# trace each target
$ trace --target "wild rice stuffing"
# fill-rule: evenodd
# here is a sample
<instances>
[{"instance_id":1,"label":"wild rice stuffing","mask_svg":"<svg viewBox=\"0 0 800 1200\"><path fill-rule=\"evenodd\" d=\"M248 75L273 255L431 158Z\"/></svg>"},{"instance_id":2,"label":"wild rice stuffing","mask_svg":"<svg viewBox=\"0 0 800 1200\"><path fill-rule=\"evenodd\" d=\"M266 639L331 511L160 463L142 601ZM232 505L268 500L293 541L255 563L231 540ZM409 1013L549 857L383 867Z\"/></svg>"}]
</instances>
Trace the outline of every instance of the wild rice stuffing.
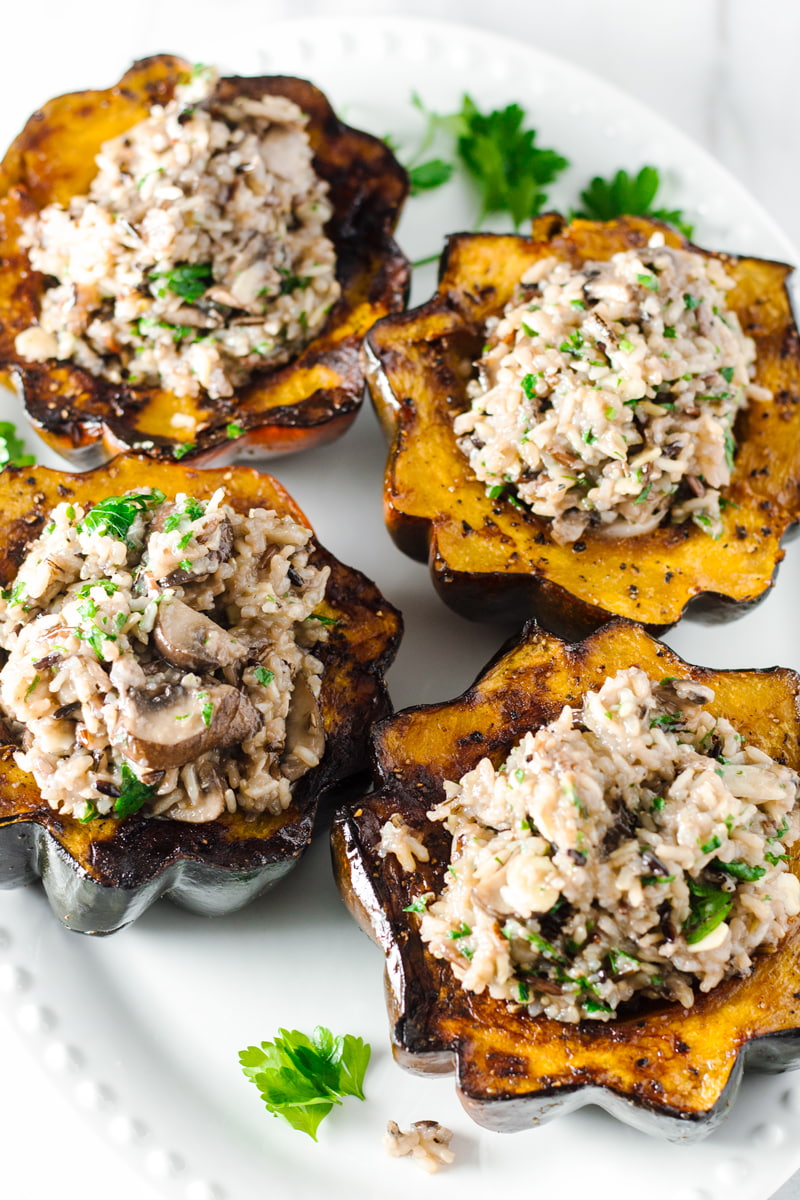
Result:
<instances>
[{"instance_id":1,"label":"wild rice stuffing","mask_svg":"<svg viewBox=\"0 0 800 1200\"><path fill-rule=\"evenodd\" d=\"M325 184L315 173L304 113L286 97L267 95L257 99L242 95L223 103L216 92L217 72L201 66L166 105L153 107L148 117L101 148L88 196L75 196L66 208L52 203L26 223L23 240L34 269L58 281L44 292L39 324L17 335L16 351L29 360L71 360L97 377L138 386L162 386L181 396L229 397L255 370L287 361L319 331L340 291L335 275L335 250L323 230L332 213Z\"/></svg>"},{"instance_id":2,"label":"wild rice stuffing","mask_svg":"<svg viewBox=\"0 0 800 1200\"><path fill-rule=\"evenodd\" d=\"M735 451L733 427L737 413L750 399L769 400L772 393L752 383L756 349L724 297L733 284L716 259L665 246L662 234L654 234L645 250L620 252L606 262L587 262L579 269L552 257L539 261L522 278L518 297L487 325L488 342L469 390L472 406L453 422L458 442L490 498L503 497L551 520L554 540L570 544L584 535L625 536L648 533L668 517L673 523L691 520L713 537L721 534L721 492L730 481Z\"/></svg>"},{"instance_id":3,"label":"wild rice stuffing","mask_svg":"<svg viewBox=\"0 0 800 1200\"><path fill-rule=\"evenodd\" d=\"M707 711L714 692L691 681L668 678L656 683L636 667L609 678L598 692L586 692L581 711L567 706L553 723L525 735L497 770L487 758L458 782L445 783L445 799L427 815L453 834L450 868L440 896L418 896L421 937L435 956L447 961L463 987L563 1021L606 1020L638 993L693 1004L693 985L706 992L729 976L748 973L756 950L774 948L800 910L800 883L787 869L787 850L800 834L797 774L746 743L727 720Z\"/></svg>"},{"instance_id":4,"label":"wild rice stuffing","mask_svg":"<svg viewBox=\"0 0 800 1200\"><path fill-rule=\"evenodd\" d=\"M395 1157L410 1155L427 1173L436 1173L442 1165L450 1165L456 1157L450 1146L453 1134L451 1130L432 1120L424 1120L413 1123L410 1130L403 1132L394 1120L388 1122L384 1140L384 1145L388 1154Z\"/></svg>"},{"instance_id":5,"label":"wild rice stuffing","mask_svg":"<svg viewBox=\"0 0 800 1200\"><path fill-rule=\"evenodd\" d=\"M324 595L328 572L310 563L311 531L288 518L261 508L237 514L220 488L207 502L182 494L168 500L161 491L137 490L86 507L62 502L52 511L40 536L31 544L13 583L0 597L0 645L8 654L0 675L0 706L11 736L20 746L14 757L21 768L32 773L44 799L52 808L87 822L99 814L123 817L137 811L194 822L213 820L227 810L279 813L289 805L291 783L319 762L325 745L317 699L322 666L311 650L326 632L314 612Z\"/></svg>"}]
</instances>

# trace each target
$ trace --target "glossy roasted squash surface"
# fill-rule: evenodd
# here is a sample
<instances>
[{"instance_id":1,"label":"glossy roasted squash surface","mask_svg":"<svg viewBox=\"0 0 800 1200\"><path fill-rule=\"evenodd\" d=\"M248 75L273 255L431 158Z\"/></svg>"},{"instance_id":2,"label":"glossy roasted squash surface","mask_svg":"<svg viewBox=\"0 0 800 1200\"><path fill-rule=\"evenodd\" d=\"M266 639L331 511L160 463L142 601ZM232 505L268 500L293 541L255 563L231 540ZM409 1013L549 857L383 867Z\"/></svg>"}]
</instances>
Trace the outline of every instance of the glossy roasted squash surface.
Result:
<instances>
[{"instance_id":1,"label":"glossy roasted squash surface","mask_svg":"<svg viewBox=\"0 0 800 1200\"><path fill-rule=\"evenodd\" d=\"M5 264L0 279L0 372L13 380L38 431L56 450L84 469L131 448L168 461L185 450L186 426L177 434L171 422L175 413L194 417L198 426L189 454L207 461L226 461L245 447L263 457L294 451L333 440L347 430L361 405L364 381L359 352L363 336L377 319L404 307L411 268L392 237L407 191L407 175L381 140L341 124L320 90L304 80L288 77L231 77L220 82L222 96L278 94L293 100L306 114L317 173L328 182L334 214L326 231L336 247L341 295L321 333L289 364L259 373L227 400L179 397L168 391L107 383L68 362L33 363L18 357L14 337L37 320L45 277L30 270L27 254L19 245L20 222L50 202L68 203L72 196L85 193L96 171L94 160L103 142L122 133L146 116L152 104L166 102L191 65L172 55L160 55L136 62L113 88L56 97L31 117L0 163L0 256ZM226 431L231 423L245 431L232 439Z\"/></svg>"},{"instance_id":2,"label":"glossy roasted squash surface","mask_svg":"<svg viewBox=\"0 0 800 1200\"><path fill-rule=\"evenodd\" d=\"M497 766L525 731L538 728L618 670L636 664L656 679L667 675L696 680L716 690L711 710L728 717L749 740L779 761L800 768L800 678L790 670L716 671L690 666L631 622L617 620L579 643L569 645L529 624L521 638L498 656L472 688L452 702L407 709L379 724L374 735L376 791L337 816L333 836L334 865L344 900L357 920L385 951L387 996L394 1052L400 1064L422 1073L456 1070L458 1093L468 1113L480 1124L499 1131L520 1131L583 1105L597 1104L627 1123L676 1141L702 1138L720 1122L735 1098L744 1065L782 1071L800 1059L800 923L796 923L775 953L760 955L751 976L730 980L697 999L693 1009L649 1001L625 1019L567 1024L510 1010L503 1002L464 991L446 964L430 956L418 935L418 917L404 910L421 892L441 890L451 842L441 824L428 821L426 811L441 800L443 781L458 779L487 755ZM394 856L379 857L380 827L396 812L426 844L432 860L405 874ZM800 846L792 852L791 869L798 874Z\"/></svg>"},{"instance_id":3,"label":"glossy roasted squash surface","mask_svg":"<svg viewBox=\"0 0 800 1200\"><path fill-rule=\"evenodd\" d=\"M463 233L450 238L441 263L439 289L429 304L385 319L372 330L365 345L371 394L391 446L385 475L384 506L388 528L401 550L430 564L434 585L451 607L473 619L534 617L561 636L582 636L613 616L632 618L659 633L678 621L686 610L713 621L739 615L768 591L783 553L780 539L800 516L800 344L785 283L791 269L782 263L700 251L721 261L735 283L727 301L757 345L757 382L773 391L772 402L751 403L735 424L737 452L721 538L715 541L693 524L663 525L648 535L617 539L586 538L563 546L551 541L548 521L488 495L455 442L452 419L467 408L466 386L483 343L483 324L509 302L523 272L540 258L554 256L579 265L587 260L606 260L619 251L643 246L657 229L671 245L686 245L684 239L666 226L634 216L606 223L577 220L570 225L554 214L537 219L531 237Z\"/></svg>"},{"instance_id":4,"label":"glossy roasted squash surface","mask_svg":"<svg viewBox=\"0 0 800 1200\"><path fill-rule=\"evenodd\" d=\"M401 631L400 616L366 577L317 546L311 561L332 569L322 612L333 621L328 638L314 651L325 664L319 701L326 742L322 762L294 783L292 804L282 815L229 813L203 825L135 815L123 819L99 817L87 824L53 811L41 798L32 777L15 766L10 745L0 750L0 887L15 887L41 877L54 911L71 929L105 934L131 921L164 893L190 911L214 916L235 910L265 890L296 864L310 842L318 804L325 794L365 768L370 723L391 711L382 675L394 657ZM41 468L7 469L0 477L0 584L8 584L31 539L39 534L48 511L65 498L83 503L142 486L161 489L169 498L180 491L205 499L224 486L228 502L240 512L262 506L309 525L306 516L274 478L245 467L197 471L177 464L161 464L136 456L125 456L85 474L69 474Z\"/></svg>"}]
</instances>

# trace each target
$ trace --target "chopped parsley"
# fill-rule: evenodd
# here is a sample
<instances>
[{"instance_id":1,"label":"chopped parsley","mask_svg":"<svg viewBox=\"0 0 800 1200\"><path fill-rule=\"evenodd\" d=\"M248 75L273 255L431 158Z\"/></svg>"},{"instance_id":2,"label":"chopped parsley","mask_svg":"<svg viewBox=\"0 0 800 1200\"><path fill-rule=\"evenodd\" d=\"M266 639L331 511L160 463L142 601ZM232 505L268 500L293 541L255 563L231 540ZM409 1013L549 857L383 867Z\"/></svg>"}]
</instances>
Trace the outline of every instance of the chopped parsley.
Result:
<instances>
[{"instance_id":1,"label":"chopped parsley","mask_svg":"<svg viewBox=\"0 0 800 1200\"><path fill-rule=\"evenodd\" d=\"M234 439L243 436L245 432L244 426L237 422L231 422L226 427L226 436L230 439Z\"/></svg>"},{"instance_id":2,"label":"chopped parsley","mask_svg":"<svg viewBox=\"0 0 800 1200\"><path fill-rule=\"evenodd\" d=\"M164 502L165 494L157 488L149 492L108 497L96 503L87 513L80 524L79 530L117 538L126 542L129 532L137 516L145 511L154 509Z\"/></svg>"},{"instance_id":3,"label":"chopped parsley","mask_svg":"<svg viewBox=\"0 0 800 1200\"><path fill-rule=\"evenodd\" d=\"M266 687L274 680L275 676L274 672L262 666L257 666L254 670L254 675L259 684Z\"/></svg>"},{"instance_id":4,"label":"chopped parsley","mask_svg":"<svg viewBox=\"0 0 800 1200\"><path fill-rule=\"evenodd\" d=\"M180 460L195 449L195 443L191 442L176 445L173 450L173 456L175 460Z\"/></svg>"},{"instance_id":5,"label":"chopped parsley","mask_svg":"<svg viewBox=\"0 0 800 1200\"><path fill-rule=\"evenodd\" d=\"M191 304L200 299L213 282L212 268L210 263L193 264L189 263L181 263L167 271L150 273L149 278L151 282L163 280L163 286L157 289L157 295L163 297L168 290Z\"/></svg>"},{"instance_id":6,"label":"chopped parsley","mask_svg":"<svg viewBox=\"0 0 800 1200\"><path fill-rule=\"evenodd\" d=\"M187 520L193 522L201 518L204 514L205 510L203 504L193 497L189 497L185 502L183 508L172 513L168 517L164 526L165 532L172 532L178 529L183 522Z\"/></svg>"},{"instance_id":7,"label":"chopped parsley","mask_svg":"<svg viewBox=\"0 0 800 1200\"><path fill-rule=\"evenodd\" d=\"M651 273L646 274L637 274L636 278L638 283L649 290L654 291L659 291L659 283L656 277Z\"/></svg>"},{"instance_id":8,"label":"chopped parsley","mask_svg":"<svg viewBox=\"0 0 800 1200\"><path fill-rule=\"evenodd\" d=\"M535 392L536 383L538 378L536 375L528 373L521 379L521 387L527 399L533 399Z\"/></svg>"},{"instance_id":9,"label":"chopped parsley","mask_svg":"<svg viewBox=\"0 0 800 1200\"><path fill-rule=\"evenodd\" d=\"M123 818L135 813L155 795L155 788L142 783L127 763L123 762L120 769L121 785L120 793L114 804L114 811L118 817Z\"/></svg>"},{"instance_id":10,"label":"chopped parsley","mask_svg":"<svg viewBox=\"0 0 800 1200\"><path fill-rule=\"evenodd\" d=\"M724 862L716 858L710 865L714 868L723 872L738 880L752 882L762 878L766 872L766 868L759 866L752 866L741 860L733 860L729 862Z\"/></svg>"},{"instance_id":11,"label":"chopped parsley","mask_svg":"<svg viewBox=\"0 0 800 1200\"><path fill-rule=\"evenodd\" d=\"M92 589L97 588L102 588L108 596L115 594L119 589L119 585L111 580L99 580L83 584L75 593L77 598L85 599L90 596Z\"/></svg>"},{"instance_id":12,"label":"chopped parsley","mask_svg":"<svg viewBox=\"0 0 800 1200\"><path fill-rule=\"evenodd\" d=\"M200 691L196 694L201 702L201 715L205 726L209 727L211 724L214 708L213 702L210 700L208 691Z\"/></svg>"},{"instance_id":13,"label":"chopped parsley","mask_svg":"<svg viewBox=\"0 0 800 1200\"><path fill-rule=\"evenodd\" d=\"M728 917L733 905L733 894L712 885L690 878L688 884L691 895L690 906L690 914L683 927L687 944L692 945L701 941L718 927Z\"/></svg>"},{"instance_id":14,"label":"chopped parsley","mask_svg":"<svg viewBox=\"0 0 800 1200\"><path fill-rule=\"evenodd\" d=\"M306 290L309 286L311 282L311 276L299 276L284 268L277 268L279 273L282 277L280 287L280 294L283 295L289 294L297 290Z\"/></svg>"},{"instance_id":15,"label":"chopped parsley","mask_svg":"<svg viewBox=\"0 0 800 1200\"><path fill-rule=\"evenodd\" d=\"M311 613L308 619L312 619L327 627L333 627L339 624L340 620L339 618L335 618L316 613Z\"/></svg>"}]
</instances>

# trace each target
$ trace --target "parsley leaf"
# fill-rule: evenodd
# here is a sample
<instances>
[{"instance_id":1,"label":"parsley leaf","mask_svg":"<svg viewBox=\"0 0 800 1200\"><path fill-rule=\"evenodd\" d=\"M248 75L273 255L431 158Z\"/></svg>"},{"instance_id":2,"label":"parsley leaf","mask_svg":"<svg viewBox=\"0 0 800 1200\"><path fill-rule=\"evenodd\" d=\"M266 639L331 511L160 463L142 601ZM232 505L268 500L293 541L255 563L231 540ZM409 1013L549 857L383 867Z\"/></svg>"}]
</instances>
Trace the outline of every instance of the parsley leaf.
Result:
<instances>
[{"instance_id":1,"label":"parsley leaf","mask_svg":"<svg viewBox=\"0 0 800 1200\"><path fill-rule=\"evenodd\" d=\"M189 303L193 303L201 298L213 281L211 263L192 264L188 263L179 263L176 267L168 271L151 273L149 277L150 281L164 280L164 286L158 290L158 295L164 295L167 290L185 300Z\"/></svg>"},{"instance_id":2,"label":"parsley leaf","mask_svg":"<svg viewBox=\"0 0 800 1200\"><path fill-rule=\"evenodd\" d=\"M766 872L766 868L761 866L753 866L741 860L733 860L725 862L717 858L709 865L739 880L751 882L762 878Z\"/></svg>"},{"instance_id":3,"label":"parsley leaf","mask_svg":"<svg viewBox=\"0 0 800 1200\"><path fill-rule=\"evenodd\" d=\"M123 818L136 813L149 800L155 795L155 788L142 783L127 763L123 762L120 769L121 783L120 795L115 799L114 810L118 817Z\"/></svg>"},{"instance_id":4,"label":"parsley leaf","mask_svg":"<svg viewBox=\"0 0 800 1200\"><path fill-rule=\"evenodd\" d=\"M112 536L125 541L131 528L139 513L159 506L165 499L165 494L158 489L143 493L132 493L122 496L111 496L97 502L87 513L81 522L79 530L97 533L103 536Z\"/></svg>"},{"instance_id":5,"label":"parsley leaf","mask_svg":"<svg viewBox=\"0 0 800 1200\"><path fill-rule=\"evenodd\" d=\"M434 158L427 161L408 168L411 196L415 196L424 191L433 190L448 182L452 175L454 168L453 164L439 158Z\"/></svg>"},{"instance_id":6,"label":"parsley leaf","mask_svg":"<svg viewBox=\"0 0 800 1200\"><path fill-rule=\"evenodd\" d=\"M547 202L545 188L569 165L568 160L553 150L536 146L536 131L522 128L527 114L520 105L514 104L482 114L469 95L465 94L460 115L462 124L457 141L457 152L462 164L478 185L481 202L478 225L490 214L509 213L516 227L539 213Z\"/></svg>"},{"instance_id":7,"label":"parsley leaf","mask_svg":"<svg viewBox=\"0 0 800 1200\"><path fill-rule=\"evenodd\" d=\"M11 422L0 421L0 471L8 466L23 467L35 464L36 460L34 455L24 453L25 447L22 438L18 436L15 425Z\"/></svg>"},{"instance_id":8,"label":"parsley leaf","mask_svg":"<svg viewBox=\"0 0 800 1200\"><path fill-rule=\"evenodd\" d=\"M280 1029L274 1041L261 1043L260 1047L251 1046L239 1053L239 1060L244 1074L257 1088L269 1112L280 1117L294 1128L306 1133L316 1142L319 1124L347 1094L364 1100L363 1082L370 1056L370 1046L361 1039L350 1035L335 1037L328 1028L317 1026L310 1038L301 1031Z\"/></svg>"},{"instance_id":9,"label":"parsley leaf","mask_svg":"<svg viewBox=\"0 0 800 1200\"><path fill-rule=\"evenodd\" d=\"M654 206L660 183L660 173L655 167L645 165L634 177L622 168L609 180L596 175L579 195L583 207L572 215L582 218L605 221L624 215L637 215L651 217L673 225L689 239L693 233L693 226L687 222L681 210L676 209L670 210Z\"/></svg>"},{"instance_id":10,"label":"parsley leaf","mask_svg":"<svg viewBox=\"0 0 800 1200\"><path fill-rule=\"evenodd\" d=\"M733 897L731 893L690 878L688 884L691 895L690 906L690 914L683 926L687 944L691 945L701 941L724 921L729 914L733 905Z\"/></svg>"},{"instance_id":11,"label":"parsley leaf","mask_svg":"<svg viewBox=\"0 0 800 1200\"><path fill-rule=\"evenodd\" d=\"M455 142L455 159L476 185L480 204L477 227L491 214L510 214L516 228L524 221L538 214L547 202L546 187L569 165L567 160L554 150L536 146L536 130L524 128L527 113L520 105L513 103L486 113L481 112L471 97L465 93L460 111L444 116L428 109L415 92L411 102L426 117L427 127L420 146L408 165L412 195L441 186L451 178L454 164L441 157L418 162L440 132Z\"/></svg>"}]
</instances>

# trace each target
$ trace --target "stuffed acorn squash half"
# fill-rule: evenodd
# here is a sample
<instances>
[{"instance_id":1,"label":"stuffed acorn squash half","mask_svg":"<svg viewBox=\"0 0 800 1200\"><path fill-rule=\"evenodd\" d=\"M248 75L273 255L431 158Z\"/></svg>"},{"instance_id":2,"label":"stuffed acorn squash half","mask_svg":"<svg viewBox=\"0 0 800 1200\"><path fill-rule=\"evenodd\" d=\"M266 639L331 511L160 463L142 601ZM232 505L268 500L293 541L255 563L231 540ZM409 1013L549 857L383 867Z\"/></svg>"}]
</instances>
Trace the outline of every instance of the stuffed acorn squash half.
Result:
<instances>
[{"instance_id":1,"label":"stuffed acorn squash half","mask_svg":"<svg viewBox=\"0 0 800 1200\"><path fill-rule=\"evenodd\" d=\"M304 514L274 479L247 468L201 471L124 455L105 467L74 475L41 468L8 469L0 482L0 580L2 755L0 759L0 887L21 886L41 875L52 908L70 929L105 934L129 923L164 893L191 912L217 916L237 909L268 888L296 864L310 841L318 804L328 791L360 772L365 765L367 729L390 710L383 675L400 637L400 616L362 574L342 564L317 544Z\"/></svg>"},{"instance_id":2,"label":"stuffed acorn squash half","mask_svg":"<svg viewBox=\"0 0 800 1200\"><path fill-rule=\"evenodd\" d=\"M128 448L166 460L195 456L222 461L245 448L263 457L330 441L347 430L360 406L364 386L358 351L364 334L376 319L404 307L410 267L391 236L408 189L405 172L382 141L340 123L322 92L306 81L290 77L226 78L167 54L136 62L113 88L55 97L30 119L0 164L0 244L4 267L0 290L0 369L14 380L36 429L60 453L86 468Z\"/></svg>"},{"instance_id":3,"label":"stuffed acorn squash half","mask_svg":"<svg viewBox=\"0 0 800 1200\"><path fill-rule=\"evenodd\" d=\"M745 1065L779 1072L795 1063L800 1045L800 884L798 880L800 680L789 670L713 671L688 665L633 623L617 621L572 645L529 625L464 695L451 702L404 710L378 725L374 735L376 791L337 816L332 839L335 868L345 904L386 955L386 984L394 1054L401 1065L422 1073L456 1070L459 1098L476 1122L498 1131L517 1131L588 1104L598 1105L629 1124L676 1141L704 1137L724 1117L735 1097Z\"/></svg>"},{"instance_id":4,"label":"stuffed acorn squash half","mask_svg":"<svg viewBox=\"0 0 800 1200\"><path fill-rule=\"evenodd\" d=\"M396 543L410 556L429 561L435 587L452 608L474 619L533 617L562 636L582 636L614 615L634 619L656 632L669 628L687 611L716 620L738 615L767 592L782 554L781 539L800 514L800 371L797 333L786 288L789 266L701 250L664 225L634 217L601 223L550 216L536 220L532 237L474 234L452 235L442 260L438 291L429 304L378 323L365 344L371 393L391 445L385 478L385 520Z\"/></svg>"}]
</instances>

